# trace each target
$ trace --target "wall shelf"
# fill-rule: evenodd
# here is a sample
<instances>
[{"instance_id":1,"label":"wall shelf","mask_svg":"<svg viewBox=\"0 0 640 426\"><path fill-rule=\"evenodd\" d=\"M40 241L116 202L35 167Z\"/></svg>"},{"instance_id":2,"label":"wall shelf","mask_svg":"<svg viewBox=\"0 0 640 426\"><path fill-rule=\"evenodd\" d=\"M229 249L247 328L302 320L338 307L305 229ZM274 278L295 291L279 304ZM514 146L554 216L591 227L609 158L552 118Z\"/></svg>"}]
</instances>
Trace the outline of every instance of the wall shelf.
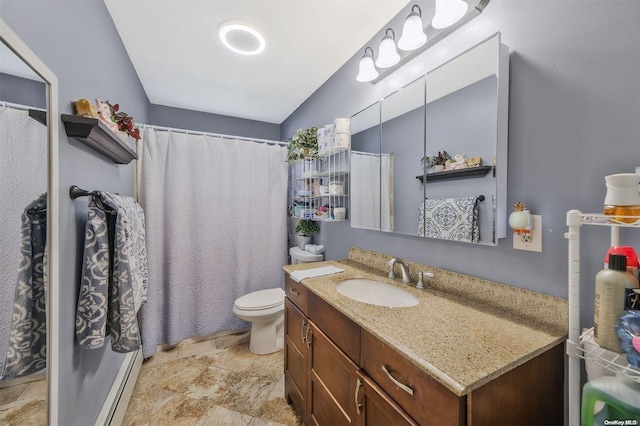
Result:
<instances>
[{"instance_id":1,"label":"wall shelf","mask_svg":"<svg viewBox=\"0 0 640 426\"><path fill-rule=\"evenodd\" d=\"M129 147L103 123L96 119L72 115L62 114L61 118L65 126L67 136L72 137L104 155L118 164L128 164L134 159L138 158L135 152Z\"/></svg>"},{"instance_id":2,"label":"wall shelf","mask_svg":"<svg viewBox=\"0 0 640 426\"><path fill-rule=\"evenodd\" d=\"M416 176L416 180L417 179L424 183L424 177L426 176L426 181L431 181L451 179L456 179L476 177L480 177L486 175L489 171L493 169L493 166L486 166L480 166L462 169L453 170L440 172L428 173L430 174Z\"/></svg>"}]
</instances>

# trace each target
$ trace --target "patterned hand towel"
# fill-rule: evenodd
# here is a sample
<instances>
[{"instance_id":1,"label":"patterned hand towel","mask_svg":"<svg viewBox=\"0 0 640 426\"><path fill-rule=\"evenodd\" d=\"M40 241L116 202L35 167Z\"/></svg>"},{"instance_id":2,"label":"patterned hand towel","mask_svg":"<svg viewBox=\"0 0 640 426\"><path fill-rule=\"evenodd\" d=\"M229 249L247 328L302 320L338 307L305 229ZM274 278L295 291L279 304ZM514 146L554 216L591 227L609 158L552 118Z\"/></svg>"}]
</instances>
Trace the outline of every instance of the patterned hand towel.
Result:
<instances>
[{"instance_id":1,"label":"patterned hand towel","mask_svg":"<svg viewBox=\"0 0 640 426\"><path fill-rule=\"evenodd\" d=\"M464 197L460 198L434 199L427 199L419 206L419 218L418 235L434 238L468 242L478 242L479 238L478 211L478 197Z\"/></svg>"},{"instance_id":2,"label":"patterned hand towel","mask_svg":"<svg viewBox=\"0 0 640 426\"><path fill-rule=\"evenodd\" d=\"M146 299L148 269L144 223L144 212L133 198L102 192L97 195L89 195L88 220L86 226L82 281L76 315L76 336L80 346L87 349L103 347L107 334L111 336L111 346L114 351L123 353L138 350L141 346L141 339L136 314L140 306Z\"/></svg>"},{"instance_id":3,"label":"patterned hand towel","mask_svg":"<svg viewBox=\"0 0 640 426\"><path fill-rule=\"evenodd\" d=\"M21 218L20 258L17 285L15 291L10 338L4 366L4 370L0 376L4 378L18 378L34 373L46 367L46 264L46 235L47 195L43 194L25 208Z\"/></svg>"}]
</instances>

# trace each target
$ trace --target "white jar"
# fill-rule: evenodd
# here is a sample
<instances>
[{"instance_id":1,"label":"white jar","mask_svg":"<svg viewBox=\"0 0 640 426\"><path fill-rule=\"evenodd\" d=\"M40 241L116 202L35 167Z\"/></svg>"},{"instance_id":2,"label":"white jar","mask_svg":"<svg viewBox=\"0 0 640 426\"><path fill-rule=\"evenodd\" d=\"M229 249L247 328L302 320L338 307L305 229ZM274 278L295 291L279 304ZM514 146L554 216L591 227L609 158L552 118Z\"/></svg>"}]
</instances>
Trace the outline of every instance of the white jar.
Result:
<instances>
[{"instance_id":1,"label":"white jar","mask_svg":"<svg viewBox=\"0 0 640 426\"><path fill-rule=\"evenodd\" d=\"M336 220L342 221L346 219L346 208L342 207L338 207L333 209L335 221Z\"/></svg>"},{"instance_id":2,"label":"white jar","mask_svg":"<svg viewBox=\"0 0 640 426\"><path fill-rule=\"evenodd\" d=\"M334 195L338 196L344 194L344 189L343 182L341 181L331 181L329 185L329 195Z\"/></svg>"}]
</instances>

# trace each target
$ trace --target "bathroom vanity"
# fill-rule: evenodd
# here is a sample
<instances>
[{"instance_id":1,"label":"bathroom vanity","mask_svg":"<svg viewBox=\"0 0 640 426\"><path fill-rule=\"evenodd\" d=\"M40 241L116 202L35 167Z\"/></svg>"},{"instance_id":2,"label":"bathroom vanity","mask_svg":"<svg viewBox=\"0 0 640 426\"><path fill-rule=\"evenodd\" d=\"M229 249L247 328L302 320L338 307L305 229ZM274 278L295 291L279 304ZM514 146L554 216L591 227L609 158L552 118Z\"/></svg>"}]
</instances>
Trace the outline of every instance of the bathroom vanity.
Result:
<instances>
[{"instance_id":1,"label":"bathroom vanity","mask_svg":"<svg viewBox=\"0 0 640 426\"><path fill-rule=\"evenodd\" d=\"M566 301L532 292L432 268L435 276L427 289L421 291L387 278L383 270L382 254L368 264L360 263L358 257L369 254L363 250L351 248L349 260L285 266L285 393L306 425L371 424L469 425L492 424L563 424L564 340L566 333ZM392 308L361 303L339 294L335 288L337 283L350 278L367 278L397 286L419 298L417 307ZM337 274L295 281L288 276L293 271L331 265L345 270ZM427 266L410 264L414 286L416 272ZM476 299L467 296L481 293Z\"/></svg>"}]
</instances>

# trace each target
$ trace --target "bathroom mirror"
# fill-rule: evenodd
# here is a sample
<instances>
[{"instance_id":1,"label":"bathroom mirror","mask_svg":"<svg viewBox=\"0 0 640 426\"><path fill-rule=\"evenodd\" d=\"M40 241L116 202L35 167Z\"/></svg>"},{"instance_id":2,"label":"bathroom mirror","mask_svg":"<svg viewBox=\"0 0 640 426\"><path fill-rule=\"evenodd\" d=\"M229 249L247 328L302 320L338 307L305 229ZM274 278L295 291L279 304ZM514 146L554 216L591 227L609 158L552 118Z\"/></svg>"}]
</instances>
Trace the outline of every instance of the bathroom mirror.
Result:
<instances>
[{"instance_id":1,"label":"bathroom mirror","mask_svg":"<svg viewBox=\"0 0 640 426\"><path fill-rule=\"evenodd\" d=\"M350 166L351 178L351 204L350 219L352 227L377 230L390 228L392 213L389 209L391 195L388 182L389 174L381 175L380 118L380 103L376 102L353 116L351 120L351 162ZM385 168L391 168L390 158L385 158L382 162ZM386 182L386 192L381 190L383 177ZM387 208L383 212L382 203L383 195L386 196L384 204Z\"/></svg>"},{"instance_id":2,"label":"bathroom mirror","mask_svg":"<svg viewBox=\"0 0 640 426\"><path fill-rule=\"evenodd\" d=\"M380 187L390 188L389 207L380 205L383 210L392 212L390 223L387 228L372 226L366 228L401 234L452 240L477 244L496 245L499 238L506 237L507 106L508 98L508 48L501 43L497 33L456 57L430 71L424 76L380 100L380 149L377 153L382 159L387 154L391 159L389 184ZM422 159L445 151L453 157L463 154L465 159L473 158L481 164L458 161L458 169L443 171L424 166ZM352 186L352 210L358 210L361 197L357 187ZM354 223L352 217L352 227L361 227L358 222ZM359 112L351 120L359 121ZM352 161L352 179L358 179L354 173Z\"/></svg>"},{"instance_id":3,"label":"bathroom mirror","mask_svg":"<svg viewBox=\"0 0 640 426\"><path fill-rule=\"evenodd\" d=\"M425 77L423 76L381 100L381 122L380 126L381 138L381 158L389 157L395 166L391 169L388 187L392 187L393 197L388 203L392 203L388 208L394 211L393 220L389 228L380 230L408 235L416 235L418 226L416 214L419 202L424 198L424 187L415 177L419 170L414 167L408 167L424 156L425 125Z\"/></svg>"},{"instance_id":4,"label":"bathroom mirror","mask_svg":"<svg viewBox=\"0 0 640 426\"><path fill-rule=\"evenodd\" d=\"M56 387L55 370L57 304L57 238L58 207L57 192L57 81L55 76L4 22L0 20L0 177L0 377L0 399L4 412L33 424L44 424L51 421L56 410L55 392L48 392ZM16 318L24 319L36 327L28 330L18 324ZM17 345L15 335L22 341ZM22 290L17 293L18 281Z\"/></svg>"}]
</instances>

